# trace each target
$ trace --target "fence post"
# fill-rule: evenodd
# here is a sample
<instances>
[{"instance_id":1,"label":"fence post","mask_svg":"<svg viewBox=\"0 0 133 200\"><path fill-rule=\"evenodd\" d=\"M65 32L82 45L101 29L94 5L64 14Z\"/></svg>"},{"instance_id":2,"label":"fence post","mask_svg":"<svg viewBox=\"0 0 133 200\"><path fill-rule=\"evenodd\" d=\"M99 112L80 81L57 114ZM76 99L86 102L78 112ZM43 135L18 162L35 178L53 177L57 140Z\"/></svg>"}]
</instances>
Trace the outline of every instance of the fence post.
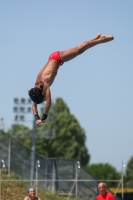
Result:
<instances>
[{"instance_id":1,"label":"fence post","mask_svg":"<svg viewBox=\"0 0 133 200\"><path fill-rule=\"evenodd\" d=\"M46 162L45 167L45 190L47 190L47 159L45 159L45 164Z\"/></svg>"},{"instance_id":2,"label":"fence post","mask_svg":"<svg viewBox=\"0 0 133 200\"><path fill-rule=\"evenodd\" d=\"M38 159L36 162L36 196L38 196L38 167L40 167L40 161Z\"/></svg>"},{"instance_id":3,"label":"fence post","mask_svg":"<svg viewBox=\"0 0 133 200\"><path fill-rule=\"evenodd\" d=\"M1 200L1 165L0 167L0 200Z\"/></svg>"},{"instance_id":4,"label":"fence post","mask_svg":"<svg viewBox=\"0 0 133 200\"><path fill-rule=\"evenodd\" d=\"M52 183L52 194L54 194L54 182L55 174L54 163L54 159L53 162L53 170Z\"/></svg>"},{"instance_id":5,"label":"fence post","mask_svg":"<svg viewBox=\"0 0 133 200\"><path fill-rule=\"evenodd\" d=\"M12 138L8 137L8 175L10 178L10 168L11 162L10 164L11 160L11 139Z\"/></svg>"},{"instance_id":6,"label":"fence post","mask_svg":"<svg viewBox=\"0 0 133 200\"><path fill-rule=\"evenodd\" d=\"M76 200L77 198L77 163L76 161L76 165L75 168L76 166L75 172L76 170L76 175L75 180L76 178L75 182L76 180Z\"/></svg>"},{"instance_id":7,"label":"fence post","mask_svg":"<svg viewBox=\"0 0 133 200\"><path fill-rule=\"evenodd\" d=\"M122 200L124 200L124 168L126 167L125 162L123 159L122 164Z\"/></svg>"},{"instance_id":8,"label":"fence post","mask_svg":"<svg viewBox=\"0 0 133 200\"><path fill-rule=\"evenodd\" d=\"M2 167L6 167L5 166L4 160L1 160L0 165L0 200L2 200L1 195L1 181L2 183L1 178L1 173Z\"/></svg>"}]
</instances>

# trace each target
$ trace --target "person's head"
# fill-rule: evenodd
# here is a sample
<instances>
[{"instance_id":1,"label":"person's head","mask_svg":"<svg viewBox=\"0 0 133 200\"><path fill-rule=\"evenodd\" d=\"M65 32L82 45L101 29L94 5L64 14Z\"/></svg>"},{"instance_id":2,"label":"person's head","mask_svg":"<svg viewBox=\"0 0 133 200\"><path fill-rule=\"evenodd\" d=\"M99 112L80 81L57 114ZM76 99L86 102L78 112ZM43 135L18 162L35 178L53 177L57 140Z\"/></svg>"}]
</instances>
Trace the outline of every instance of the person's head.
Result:
<instances>
[{"instance_id":1,"label":"person's head","mask_svg":"<svg viewBox=\"0 0 133 200\"><path fill-rule=\"evenodd\" d=\"M28 196L33 197L35 197L35 189L33 188L28 188L27 192L28 194Z\"/></svg>"},{"instance_id":2,"label":"person's head","mask_svg":"<svg viewBox=\"0 0 133 200\"><path fill-rule=\"evenodd\" d=\"M107 191L107 187L106 183L102 182L98 184L98 188L100 193L103 195L105 195Z\"/></svg>"},{"instance_id":3,"label":"person's head","mask_svg":"<svg viewBox=\"0 0 133 200\"><path fill-rule=\"evenodd\" d=\"M34 103L39 104L43 102L44 100L44 93L41 88L34 87L36 88L30 88L32 89L28 91L28 93L31 99Z\"/></svg>"}]
</instances>

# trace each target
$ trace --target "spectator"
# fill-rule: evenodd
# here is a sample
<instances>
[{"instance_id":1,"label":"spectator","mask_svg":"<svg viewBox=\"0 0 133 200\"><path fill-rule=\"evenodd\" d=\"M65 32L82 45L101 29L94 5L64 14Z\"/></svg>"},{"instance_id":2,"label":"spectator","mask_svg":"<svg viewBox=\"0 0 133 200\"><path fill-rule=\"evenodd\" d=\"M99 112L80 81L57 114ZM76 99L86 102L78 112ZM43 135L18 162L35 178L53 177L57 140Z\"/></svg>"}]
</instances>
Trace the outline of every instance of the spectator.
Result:
<instances>
[{"instance_id":1,"label":"spectator","mask_svg":"<svg viewBox=\"0 0 133 200\"><path fill-rule=\"evenodd\" d=\"M27 193L29 194L23 199L26 200L42 200L40 198L35 196L35 189L33 188L28 188Z\"/></svg>"},{"instance_id":2,"label":"spectator","mask_svg":"<svg viewBox=\"0 0 133 200\"><path fill-rule=\"evenodd\" d=\"M96 200L115 200L115 199L114 195L109 192L107 192L107 187L106 183L102 182L98 184L98 189L100 194L96 197Z\"/></svg>"}]
</instances>

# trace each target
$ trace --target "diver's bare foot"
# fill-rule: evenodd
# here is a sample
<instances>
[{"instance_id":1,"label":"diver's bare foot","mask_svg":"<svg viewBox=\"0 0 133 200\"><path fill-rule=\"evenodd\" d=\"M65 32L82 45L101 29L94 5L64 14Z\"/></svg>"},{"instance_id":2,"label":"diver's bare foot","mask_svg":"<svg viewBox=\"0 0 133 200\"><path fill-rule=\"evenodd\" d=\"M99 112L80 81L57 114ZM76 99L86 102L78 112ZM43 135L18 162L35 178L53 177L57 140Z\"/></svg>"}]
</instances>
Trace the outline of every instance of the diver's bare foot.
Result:
<instances>
[{"instance_id":1,"label":"diver's bare foot","mask_svg":"<svg viewBox=\"0 0 133 200\"><path fill-rule=\"evenodd\" d=\"M114 39L115 38L111 35L106 36L104 35L100 35L99 39L101 42L102 43L108 42Z\"/></svg>"},{"instance_id":2,"label":"diver's bare foot","mask_svg":"<svg viewBox=\"0 0 133 200\"><path fill-rule=\"evenodd\" d=\"M98 33L95 39L99 39L102 34L100 33Z\"/></svg>"},{"instance_id":3,"label":"diver's bare foot","mask_svg":"<svg viewBox=\"0 0 133 200\"><path fill-rule=\"evenodd\" d=\"M95 38L91 39L94 40L98 40L102 34L100 33L98 33Z\"/></svg>"}]
</instances>

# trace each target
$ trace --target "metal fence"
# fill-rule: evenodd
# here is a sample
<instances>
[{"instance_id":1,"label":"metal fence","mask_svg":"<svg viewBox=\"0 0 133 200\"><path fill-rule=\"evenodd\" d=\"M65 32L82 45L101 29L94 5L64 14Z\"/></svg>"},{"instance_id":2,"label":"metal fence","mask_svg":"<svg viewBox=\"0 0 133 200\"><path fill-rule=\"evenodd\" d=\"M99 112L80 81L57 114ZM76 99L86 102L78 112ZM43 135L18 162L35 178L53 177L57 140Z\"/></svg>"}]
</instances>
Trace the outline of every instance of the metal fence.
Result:
<instances>
[{"instance_id":1,"label":"metal fence","mask_svg":"<svg viewBox=\"0 0 133 200\"><path fill-rule=\"evenodd\" d=\"M42 156L36 152L34 154L34 161L33 158L33 154L32 150L8 135L1 131L0 132L0 161L4 161L5 167L4 171L0 166L0 172L7 174L9 178L5 180L1 178L0 174L0 183L9 182L13 182L17 181L26 182L31 186L35 187L37 192L39 188L45 190L51 191L54 194L63 195L67 195L68 199L72 197L78 199L83 199L94 200L98 193L97 186L99 181L84 169L80 164L80 162L73 159L64 159L46 158ZM117 197L115 198L118 200L121 198Z\"/></svg>"}]
</instances>

